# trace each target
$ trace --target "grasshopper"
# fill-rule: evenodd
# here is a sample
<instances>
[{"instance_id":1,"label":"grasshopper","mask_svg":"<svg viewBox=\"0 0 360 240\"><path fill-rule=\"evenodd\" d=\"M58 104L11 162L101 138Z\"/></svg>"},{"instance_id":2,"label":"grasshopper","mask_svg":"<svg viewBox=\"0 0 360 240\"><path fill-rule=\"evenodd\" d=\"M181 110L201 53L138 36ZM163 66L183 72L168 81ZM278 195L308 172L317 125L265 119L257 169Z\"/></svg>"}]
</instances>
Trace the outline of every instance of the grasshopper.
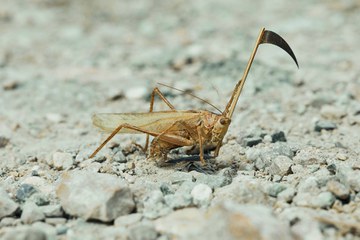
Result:
<instances>
[{"instance_id":1,"label":"grasshopper","mask_svg":"<svg viewBox=\"0 0 360 240\"><path fill-rule=\"evenodd\" d=\"M298 67L298 62L291 48L283 38L274 32L262 28L259 34L254 48L242 77L236 85L230 99L223 112L219 114L204 110L176 110L174 106L168 101L158 88L154 89L151 95L150 107L150 111L146 113L122 113L94 114L92 119L94 125L107 132L112 132L103 143L91 154L90 158L94 157L117 133L127 133L132 134L139 133L143 133L147 135L144 150L146 152L149 145L149 135L153 137L150 147L149 158L159 158L166 160L170 150L186 146L199 147L200 162L205 165L204 154L204 148L215 149L214 153L214 157L218 156L224 138L230 125L232 116L258 48L260 44L266 43L275 45L281 48L290 55ZM163 102L171 109L167 111L153 111L155 95L158 95Z\"/></svg>"}]
</instances>

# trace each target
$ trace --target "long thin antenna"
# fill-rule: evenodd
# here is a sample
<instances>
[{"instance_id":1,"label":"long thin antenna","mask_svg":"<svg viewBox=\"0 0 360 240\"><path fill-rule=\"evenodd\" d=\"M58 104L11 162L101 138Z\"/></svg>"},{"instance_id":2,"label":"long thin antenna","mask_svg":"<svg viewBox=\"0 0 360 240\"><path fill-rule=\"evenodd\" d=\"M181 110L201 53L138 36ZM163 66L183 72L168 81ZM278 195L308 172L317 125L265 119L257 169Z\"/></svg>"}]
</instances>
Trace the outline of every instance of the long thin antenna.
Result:
<instances>
[{"instance_id":1,"label":"long thin antenna","mask_svg":"<svg viewBox=\"0 0 360 240\"><path fill-rule=\"evenodd\" d=\"M289 54L295 62L298 68L298 63L296 58L293 52L290 47L287 43L282 37L275 33L264 28L262 28L257 39L256 43L247 65L243 75L235 87L233 94L230 99L223 113L227 118L231 118L237 103L245 82L258 48L261 43L267 43L275 45L281 48Z\"/></svg>"},{"instance_id":2,"label":"long thin antenna","mask_svg":"<svg viewBox=\"0 0 360 240\"><path fill-rule=\"evenodd\" d=\"M185 94L189 95L202 101L203 102L204 102L211 106L218 111L220 112L218 113L222 113L222 111L214 105L207 101L193 94L177 88L161 83L156 83L162 86L168 87L168 88L179 91Z\"/></svg>"}]
</instances>

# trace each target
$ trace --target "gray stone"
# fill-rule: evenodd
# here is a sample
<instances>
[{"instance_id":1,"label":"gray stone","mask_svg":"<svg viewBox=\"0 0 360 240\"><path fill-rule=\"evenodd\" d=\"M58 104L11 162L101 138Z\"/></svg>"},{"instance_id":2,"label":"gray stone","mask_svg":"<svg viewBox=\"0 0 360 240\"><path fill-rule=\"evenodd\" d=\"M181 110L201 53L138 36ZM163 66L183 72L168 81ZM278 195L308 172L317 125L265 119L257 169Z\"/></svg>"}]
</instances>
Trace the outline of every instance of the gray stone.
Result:
<instances>
[{"instance_id":1,"label":"gray stone","mask_svg":"<svg viewBox=\"0 0 360 240\"><path fill-rule=\"evenodd\" d=\"M172 209L176 209L183 208L190 206L192 203L192 197L190 193L184 193L186 192L180 193L182 192L177 192L174 194L172 194L164 196L164 200L167 206L168 206Z\"/></svg>"},{"instance_id":2,"label":"gray stone","mask_svg":"<svg viewBox=\"0 0 360 240\"><path fill-rule=\"evenodd\" d=\"M37 229L44 232L47 236L47 239L56 239L56 228L53 226L47 223L43 222L36 222L31 225L33 227L31 228Z\"/></svg>"},{"instance_id":3,"label":"gray stone","mask_svg":"<svg viewBox=\"0 0 360 240\"><path fill-rule=\"evenodd\" d=\"M177 171L177 172L172 173L170 177L169 175L169 179L172 184L177 184L181 185L183 182L188 181L192 182L194 180L192 174L185 172L181 172Z\"/></svg>"},{"instance_id":4,"label":"gray stone","mask_svg":"<svg viewBox=\"0 0 360 240\"><path fill-rule=\"evenodd\" d=\"M26 224L29 224L33 223L37 221L41 221L45 219L45 215L44 214L41 210L35 203L31 202L26 202L23 207L21 218L22 222Z\"/></svg>"},{"instance_id":5,"label":"gray stone","mask_svg":"<svg viewBox=\"0 0 360 240\"><path fill-rule=\"evenodd\" d=\"M323 121L317 121L315 124L314 130L318 132L320 132L322 130L330 131L336 129L337 127L338 126L334 123L329 121L321 120Z\"/></svg>"},{"instance_id":6,"label":"gray stone","mask_svg":"<svg viewBox=\"0 0 360 240\"><path fill-rule=\"evenodd\" d=\"M45 195L39 192L37 192L35 193L29 197L27 201L31 201L35 203L35 204L39 206L43 206L48 205L50 201L48 197Z\"/></svg>"},{"instance_id":7,"label":"gray stone","mask_svg":"<svg viewBox=\"0 0 360 240\"><path fill-rule=\"evenodd\" d=\"M277 156L273 161L269 168L269 173L273 175L285 176L286 175L289 173L291 165L293 164L292 160L289 157L285 156Z\"/></svg>"},{"instance_id":8,"label":"gray stone","mask_svg":"<svg viewBox=\"0 0 360 240\"><path fill-rule=\"evenodd\" d=\"M317 193L319 190L318 179L316 177L312 176L310 176L300 181L298 188L298 191L301 192L313 192Z\"/></svg>"},{"instance_id":9,"label":"gray stone","mask_svg":"<svg viewBox=\"0 0 360 240\"><path fill-rule=\"evenodd\" d=\"M144 222L140 223L130 227L129 230L129 239L136 240L153 240L157 239L158 234L157 233L154 226L151 222Z\"/></svg>"},{"instance_id":10,"label":"gray stone","mask_svg":"<svg viewBox=\"0 0 360 240\"><path fill-rule=\"evenodd\" d=\"M279 193L278 192L277 198L278 200L283 201L288 203L292 202L294 195L295 197L296 192L294 188L292 187L288 187L290 188L287 188Z\"/></svg>"},{"instance_id":11,"label":"gray stone","mask_svg":"<svg viewBox=\"0 0 360 240\"><path fill-rule=\"evenodd\" d=\"M198 184L192 189L191 193L192 199L194 204L198 206L208 206L212 198L212 190L208 185L204 184Z\"/></svg>"},{"instance_id":12,"label":"gray stone","mask_svg":"<svg viewBox=\"0 0 360 240\"><path fill-rule=\"evenodd\" d=\"M103 174L84 171L73 171L69 172L66 172L62 175L57 188L56 193L60 201L62 207L68 214L72 215L79 216L85 219L94 219L106 222L111 221L120 216L128 214L133 211L135 205L132 194L127 184L122 180L110 174Z\"/></svg>"},{"instance_id":13,"label":"gray stone","mask_svg":"<svg viewBox=\"0 0 360 240\"><path fill-rule=\"evenodd\" d=\"M1 186L0 189L0 219L2 219L4 217L9 216L15 213L19 206L19 205L12 200L7 193Z\"/></svg>"},{"instance_id":14,"label":"gray stone","mask_svg":"<svg viewBox=\"0 0 360 240\"><path fill-rule=\"evenodd\" d=\"M113 155L112 160L115 162L122 163L126 163L127 161L126 157L125 156L122 151L118 150L120 151L115 152L117 153Z\"/></svg>"},{"instance_id":15,"label":"gray stone","mask_svg":"<svg viewBox=\"0 0 360 240\"><path fill-rule=\"evenodd\" d=\"M69 153L63 152L55 152L53 155L53 164L54 168L59 169L57 170L62 170L69 169L73 166L74 162L74 160L73 156Z\"/></svg>"},{"instance_id":16,"label":"gray stone","mask_svg":"<svg viewBox=\"0 0 360 240\"><path fill-rule=\"evenodd\" d=\"M276 142L285 142L287 141L285 135L286 134L282 131L280 131L273 133L271 136L271 142L275 143Z\"/></svg>"},{"instance_id":17,"label":"gray stone","mask_svg":"<svg viewBox=\"0 0 360 240\"><path fill-rule=\"evenodd\" d=\"M262 142L263 139L260 137L247 137L242 139L241 144L244 147L252 147L256 145L257 145Z\"/></svg>"},{"instance_id":18,"label":"gray stone","mask_svg":"<svg viewBox=\"0 0 360 240\"><path fill-rule=\"evenodd\" d=\"M312 202L314 207L327 209L331 207L335 200L335 199L334 195L330 192L322 192L314 198Z\"/></svg>"},{"instance_id":19,"label":"gray stone","mask_svg":"<svg viewBox=\"0 0 360 240\"><path fill-rule=\"evenodd\" d=\"M227 200L231 200L239 203L246 204L264 204L268 202L268 196L263 190L262 192L262 187L264 183L260 181L256 181L250 176L241 176L241 175L234 178L231 184L215 190L213 199L211 205L219 204Z\"/></svg>"},{"instance_id":20,"label":"gray stone","mask_svg":"<svg viewBox=\"0 0 360 240\"><path fill-rule=\"evenodd\" d=\"M318 208L322 208L327 209L331 207L335 200L335 197L329 192L322 192L318 194L311 193L307 192L299 192L293 199L293 201L296 206L303 207Z\"/></svg>"},{"instance_id":21,"label":"gray stone","mask_svg":"<svg viewBox=\"0 0 360 240\"><path fill-rule=\"evenodd\" d=\"M197 233L201 228L205 228L206 224L206 221L204 212L196 208L184 208L171 213L164 217L158 219L154 221L155 225L155 229L159 232L163 234L167 234L172 236L176 239L186 239L186 237L190 237ZM202 235L201 233L198 237L198 240ZM190 239L192 238L187 238Z\"/></svg>"},{"instance_id":22,"label":"gray stone","mask_svg":"<svg viewBox=\"0 0 360 240\"><path fill-rule=\"evenodd\" d=\"M351 167L347 166L342 166L338 168L337 175L341 183L345 184L344 185L349 187L356 192L360 192L360 170L353 170Z\"/></svg>"},{"instance_id":23,"label":"gray stone","mask_svg":"<svg viewBox=\"0 0 360 240\"><path fill-rule=\"evenodd\" d=\"M60 204L55 204L57 205L53 205L41 206L40 208L42 212L43 212L46 217L61 217L65 214L64 213L62 209Z\"/></svg>"},{"instance_id":24,"label":"gray stone","mask_svg":"<svg viewBox=\"0 0 360 240\"><path fill-rule=\"evenodd\" d=\"M13 226L15 226L18 222L17 220L19 219L12 217L3 217L1 220L0 225L0 229L4 227Z\"/></svg>"},{"instance_id":25,"label":"gray stone","mask_svg":"<svg viewBox=\"0 0 360 240\"><path fill-rule=\"evenodd\" d=\"M126 227L127 227L136 223L140 222L140 221L142 218L142 214L138 213L134 213L132 214L121 216L115 219L114 224L115 226Z\"/></svg>"},{"instance_id":26,"label":"gray stone","mask_svg":"<svg viewBox=\"0 0 360 240\"><path fill-rule=\"evenodd\" d=\"M22 184L19 188L16 193L16 197L18 200L23 202L33 194L37 192L36 188L33 186L29 184Z\"/></svg>"},{"instance_id":27,"label":"gray stone","mask_svg":"<svg viewBox=\"0 0 360 240\"><path fill-rule=\"evenodd\" d=\"M165 182L161 184L160 189L163 194L163 195L174 194L175 192L175 191L172 186L168 183L165 183Z\"/></svg>"},{"instance_id":28,"label":"gray stone","mask_svg":"<svg viewBox=\"0 0 360 240\"><path fill-rule=\"evenodd\" d=\"M209 186L213 189L219 188L229 184L232 181L228 181L227 177L226 177L223 175L218 175L220 174L214 175L206 174L195 171L191 171L190 173L193 177L193 178L197 184L201 183L205 184Z\"/></svg>"},{"instance_id":29,"label":"gray stone","mask_svg":"<svg viewBox=\"0 0 360 240\"><path fill-rule=\"evenodd\" d=\"M145 197L143 204L144 206L143 213L144 217L151 219L154 219L167 214L171 212L171 208L170 208L165 204L165 200L163 195L161 191L159 190L155 190L151 192ZM168 196L172 196L170 195L166 195L165 197Z\"/></svg>"},{"instance_id":30,"label":"gray stone","mask_svg":"<svg viewBox=\"0 0 360 240\"><path fill-rule=\"evenodd\" d=\"M335 195L338 199L345 200L349 198L350 196L350 189L337 181L333 180L331 180L327 182L327 187L328 191L329 191Z\"/></svg>"},{"instance_id":31,"label":"gray stone","mask_svg":"<svg viewBox=\"0 0 360 240\"><path fill-rule=\"evenodd\" d=\"M12 229L6 232L2 237L3 240L47 240L47 236L45 232L39 229L36 229L32 227L27 226L25 227L21 226L14 229Z\"/></svg>"},{"instance_id":32,"label":"gray stone","mask_svg":"<svg viewBox=\"0 0 360 240\"><path fill-rule=\"evenodd\" d=\"M311 213L308 212L309 209L302 208L296 207L285 208L280 214L279 217L287 222L292 223L291 230L294 235L294 239L302 239L307 240L320 239L324 239L320 228L318 222L314 218Z\"/></svg>"},{"instance_id":33,"label":"gray stone","mask_svg":"<svg viewBox=\"0 0 360 240\"><path fill-rule=\"evenodd\" d=\"M269 196L273 197L277 197L282 191L286 190L287 186L281 183L274 183L270 184L267 188L267 192L269 195Z\"/></svg>"}]
</instances>

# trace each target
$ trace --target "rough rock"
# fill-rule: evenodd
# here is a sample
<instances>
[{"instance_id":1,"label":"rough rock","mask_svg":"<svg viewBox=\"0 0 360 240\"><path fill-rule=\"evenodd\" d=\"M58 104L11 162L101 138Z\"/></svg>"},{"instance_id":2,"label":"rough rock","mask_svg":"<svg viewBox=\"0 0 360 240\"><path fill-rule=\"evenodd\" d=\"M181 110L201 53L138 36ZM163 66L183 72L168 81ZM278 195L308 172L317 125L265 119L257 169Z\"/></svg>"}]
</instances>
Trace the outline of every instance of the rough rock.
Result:
<instances>
[{"instance_id":1,"label":"rough rock","mask_svg":"<svg viewBox=\"0 0 360 240\"><path fill-rule=\"evenodd\" d=\"M330 121L327 121L323 120L321 121L317 121L315 124L314 130L318 132L320 132L322 130L330 131L336 129L337 127L338 126L334 123Z\"/></svg>"},{"instance_id":2,"label":"rough rock","mask_svg":"<svg viewBox=\"0 0 360 240\"><path fill-rule=\"evenodd\" d=\"M231 184L215 190L213 199L211 203L213 205L218 204L224 201L229 200L244 204L254 204L267 203L268 195L262 191L262 187L263 183L255 180L250 176L241 176L241 175L234 178Z\"/></svg>"},{"instance_id":3,"label":"rough rock","mask_svg":"<svg viewBox=\"0 0 360 240\"><path fill-rule=\"evenodd\" d=\"M327 105L325 105L321 107L320 113L324 118L331 119L340 119L347 115L347 114L344 108L337 106Z\"/></svg>"},{"instance_id":4,"label":"rough rock","mask_svg":"<svg viewBox=\"0 0 360 240\"><path fill-rule=\"evenodd\" d=\"M348 186L353 190L356 192L360 192L360 177L359 179L360 174L360 170L354 170L350 167L346 166L342 166L338 168L337 175L341 183L342 183L346 186Z\"/></svg>"},{"instance_id":5,"label":"rough rock","mask_svg":"<svg viewBox=\"0 0 360 240\"><path fill-rule=\"evenodd\" d=\"M53 205L41 206L40 208L42 212L43 212L46 217L61 217L65 214L64 213L62 209L60 204L55 204L57 205Z\"/></svg>"},{"instance_id":6,"label":"rough rock","mask_svg":"<svg viewBox=\"0 0 360 240\"><path fill-rule=\"evenodd\" d=\"M300 192L293 198L293 202L296 206L303 207L318 208L322 208L326 209L331 207L335 200L335 198L333 194L329 192L322 192L318 194L305 192Z\"/></svg>"},{"instance_id":7,"label":"rough rock","mask_svg":"<svg viewBox=\"0 0 360 240\"><path fill-rule=\"evenodd\" d=\"M45 232L39 229L36 229L30 226L26 226L26 227L21 226L14 229L8 230L2 237L3 240L47 240L47 236Z\"/></svg>"},{"instance_id":8,"label":"rough rock","mask_svg":"<svg viewBox=\"0 0 360 240\"><path fill-rule=\"evenodd\" d=\"M198 206L205 206L209 205L210 201L212 197L212 190L208 185L204 184L198 184L192 189L191 194L191 195L193 199L193 203Z\"/></svg>"},{"instance_id":9,"label":"rough rock","mask_svg":"<svg viewBox=\"0 0 360 240\"><path fill-rule=\"evenodd\" d=\"M72 172L67 172L62 175L56 191L58 197L65 212L71 215L79 216L85 219L94 219L106 222L111 221L118 217L132 212L135 206L132 193L126 183L113 175L96 173L85 171L70 171Z\"/></svg>"},{"instance_id":10,"label":"rough rock","mask_svg":"<svg viewBox=\"0 0 360 240\"><path fill-rule=\"evenodd\" d=\"M22 184L19 188L16 193L16 197L18 200L23 202L24 201L32 195L37 192L36 188L33 186L29 184Z\"/></svg>"},{"instance_id":11,"label":"rough rock","mask_svg":"<svg viewBox=\"0 0 360 240\"><path fill-rule=\"evenodd\" d=\"M9 216L15 213L19 206L19 205L12 200L4 189L0 187L0 219L2 219L4 217Z\"/></svg>"},{"instance_id":12,"label":"rough rock","mask_svg":"<svg viewBox=\"0 0 360 240\"><path fill-rule=\"evenodd\" d=\"M285 176L286 175L289 173L291 165L293 164L292 160L289 157L285 156L277 156L273 161L269 168L269 173L273 175Z\"/></svg>"},{"instance_id":13,"label":"rough rock","mask_svg":"<svg viewBox=\"0 0 360 240\"><path fill-rule=\"evenodd\" d=\"M337 181L333 180L327 182L327 189L332 193L338 198L342 200L345 200L349 198L350 194L350 189Z\"/></svg>"},{"instance_id":14,"label":"rough rock","mask_svg":"<svg viewBox=\"0 0 360 240\"><path fill-rule=\"evenodd\" d=\"M142 218L142 214L138 213L134 213L132 214L121 216L115 219L114 224L116 226L121 226L126 227L134 224L140 222L140 221Z\"/></svg>"},{"instance_id":15,"label":"rough rock","mask_svg":"<svg viewBox=\"0 0 360 240\"><path fill-rule=\"evenodd\" d=\"M153 224L150 222L143 222L138 224L137 224L130 227L129 230L129 239L138 240L156 240L158 235L155 229Z\"/></svg>"},{"instance_id":16,"label":"rough rock","mask_svg":"<svg viewBox=\"0 0 360 240\"><path fill-rule=\"evenodd\" d=\"M294 239L302 239L306 240L319 239L323 239L323 236L320 228L319 225L313 217L312 214L308 213L307 209L296 207L292 207L290 208L286 208L279 216L280 218L285 220L288 222L292 223L291 230L293 234L294 232Z\"/></svg>"},{"instance_id":17,"label":"rough rock","mask_svg":"<svg viewBox=\"0 0 360 240\"><path fill-rule=\"evenodd\" d=\"M73 166L74 162L74 158L73 157L70 153L62 152L55 152L53 155L53 165L56 169L60 170L69 169Z\"/></svg>"},{"instance_id":18,"label":"rough rock","mask_svg":"<svg viewBox=\"0 0 360 240\"><path fill-rule=\"evenodd\" d=\"M222 239L292 239L290 228L285 225L273 216L270 209L259 205L242 205L232 202L226 202L222 204L212 207L206 212L193 208L189 208L176 211L165 217L155 220L155 226L156 230L177 239L218 239L220 235Z\"/></svg>"},{"instance_id":19,"label":"rough rock","mask_svg":"<svg viewBox=\"0 0 360 240\"><path fill-rule=\"evenodd\" d=\"M35 203L31 202L26 202L23 207L23 212L22 210L21 218L22 222L26 224L30 224L35 222L37 221L41 221L45 219L45 215L44 214L41 210Z\"/></svg>"},{"instance_id":20,"label":"rough rock","mask_svg":"<svg viewBox=\"0 0 360 240\"><path fill-rule=\"evenodd\" d=\"M171 212L171 208L170 207L166 205L164 197L161 191L159 190L155 190L151 192L144 198L143 206L144 204L143 214L146 218L153 219L163 216ZM166 195L165 197L169 196L170 195Z\"/></svg>"}]
</instances>

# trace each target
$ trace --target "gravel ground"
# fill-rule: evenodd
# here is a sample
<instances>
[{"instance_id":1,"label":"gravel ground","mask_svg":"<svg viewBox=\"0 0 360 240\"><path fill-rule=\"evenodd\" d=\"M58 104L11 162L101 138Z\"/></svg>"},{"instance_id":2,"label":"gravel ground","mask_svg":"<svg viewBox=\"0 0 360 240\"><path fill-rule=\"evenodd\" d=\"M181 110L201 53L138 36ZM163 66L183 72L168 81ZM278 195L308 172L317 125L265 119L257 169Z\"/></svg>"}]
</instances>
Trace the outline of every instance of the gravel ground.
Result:
<instances>
[{"instance_id":1,"label":"gravel ground","mask_svg":"<svg viewBox=\"0 0 360 240\"><path fill-rule=\"evenodd\" d=\"M360 239L360 67L357 63L360 51L357 45L360 34L360 0L328 0L297 2L281 0L269 1L148 1L88 1L52 0L8 1L2 0L0 10L0 236L4 239L231 239ZM236 110L219 156L215 158L208 157L206 166L199 165L195 157L186 157L182 149L171 152L170 161L160 166L147 158L133 143L144 144L145 138L141 135L118 135L92 160L88 156L106 136L92 126L91 115L96 112L148 112L150 94L157 82L183 89L207 100L223 109L231 95L234 86L241 75L261 26L281 34L292 47L300 64L299 71L283 51L272 46L261 46ZM207 109L213 111L210 106L184 93L160 87L176 109ZM167 106L157 101L155 110L165 110Z\"/></svg>"}]
</instances>

